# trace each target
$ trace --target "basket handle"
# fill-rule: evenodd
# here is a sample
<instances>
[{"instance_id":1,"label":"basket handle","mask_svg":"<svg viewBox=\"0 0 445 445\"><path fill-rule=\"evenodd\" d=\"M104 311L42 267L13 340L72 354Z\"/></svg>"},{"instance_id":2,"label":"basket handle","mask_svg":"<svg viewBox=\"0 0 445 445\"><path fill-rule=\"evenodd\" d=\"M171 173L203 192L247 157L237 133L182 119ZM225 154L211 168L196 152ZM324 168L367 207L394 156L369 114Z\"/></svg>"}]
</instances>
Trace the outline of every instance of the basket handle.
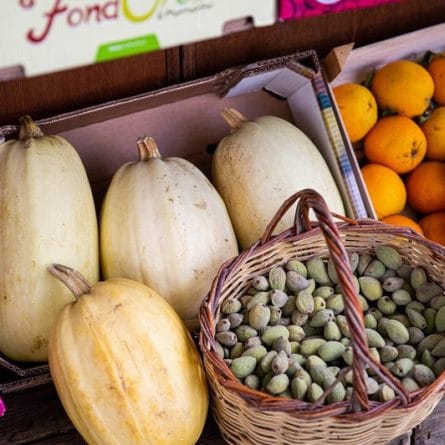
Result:
<instances>
[{"instance_id":1,"label":"basket handle","mask_svg":"<svg viewBox=\"0 0 445 445\"><path fill-rule=\"evenodd\" d=\"M304 200L304 195L309 192L316 192L311 189L304 189L288 197L280 207L267 226L264 233L259 241L259 245L262 245L268 242L271 238L276 227L285 214L300 197L301 199L297 206L302 206L302 200ZM311 230L314 226L314 222L309 219L309 208L306 206L296 210L294 218L294 229L296 234ZM353 225L357 225L358 221L336 213L327 210L329 214L338 219Z\"/></svg>"},{"instance_id":2,"label":"basket handle","mask_svg":"<svg viewBox=\"0 0 445 445\"><path fill-rule=\"evenodd\" d=\"M400 397L404 404L408 403L409 397L406 391L400 383L387 369L370 357L361 304L352 279L352 271L350 267L349 257L341 239L340 232L324 199L319 193L311 189L304 189L289 197L281 206L267 228L259 243L262 244L268 241L278 222L290 207L298 200L294 221L296 234L313 227L309 217L309 211L312 207L318 221L318 226L323 234L333 261L343 293L345 302L345 315L349 327L354 357L352 364L354 387L354 391L351 403L353 411L369 410L369 403L365 378L365 366L372 368ZM336 215L335 216L347 221L357 225L357 221Z\"/></svg>"}]
</instances>

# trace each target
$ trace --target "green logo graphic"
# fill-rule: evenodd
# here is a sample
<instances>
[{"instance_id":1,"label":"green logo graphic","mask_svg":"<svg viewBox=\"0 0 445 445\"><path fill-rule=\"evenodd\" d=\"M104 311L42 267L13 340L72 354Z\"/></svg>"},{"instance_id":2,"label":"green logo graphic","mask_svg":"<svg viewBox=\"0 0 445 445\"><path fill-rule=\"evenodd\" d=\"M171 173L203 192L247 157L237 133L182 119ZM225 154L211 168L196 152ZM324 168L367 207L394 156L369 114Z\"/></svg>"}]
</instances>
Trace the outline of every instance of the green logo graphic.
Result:
<instances>
[{"instance_id":1,"label":"green logo graphic","mask_svg":"<svg viewBox=\"0 0 445 445\"><path fill-rule=\"evenodd\" d=\"M101 62L119 58L160 49L159 41L154 33L149 35L141 36L134 38L112 42L106 43L99 46L96 56L96 62Z\"/></svg>"}]
</instances>

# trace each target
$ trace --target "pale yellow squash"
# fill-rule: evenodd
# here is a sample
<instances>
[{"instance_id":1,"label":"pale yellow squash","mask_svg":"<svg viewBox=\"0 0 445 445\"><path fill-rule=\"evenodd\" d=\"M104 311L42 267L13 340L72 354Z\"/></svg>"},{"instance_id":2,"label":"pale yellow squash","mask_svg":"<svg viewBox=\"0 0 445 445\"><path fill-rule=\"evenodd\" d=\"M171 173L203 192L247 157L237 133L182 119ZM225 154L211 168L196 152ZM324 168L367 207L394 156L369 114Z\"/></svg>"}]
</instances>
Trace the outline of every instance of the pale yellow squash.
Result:
<instances>
[{"instance_id":1,"label":"pale yellow squash","mask_svg":"<svg viewBox=\"0 0 445 445\"><path fill-rule=\"evenodd\" d=\"M59 315L50 336L49 351L49 366L56 389L65 410L75 427L89 445L194 445L203 430L208 409L208 391L205 374L199 354L187 329L176 313L164 299L145 285L128 279L113 279L98 282L92 287L72 269L59 265L52 265L49 271L67 284L76 295L77 301L66 305Z\"/></svg>"},{"instance_id":2,"label":"pale yellow squash","mask_svg":"<svg viewBox=\"0 0 445 445\"><path fill-rule=\"evenodd\" d=\"M114 175L104 200L100 221L101 256L104 278L118 277L129 278L143 283L156 291L169 302L191 329L197 327L197 316L201 302L210 289L211 283L222 263L238 254L237 241L224 203L215 188L200 170L187 160L178 157L162 158L154 141L150 138L138 139L139 160L125 164Z\"/></svg>"},{"instance_id":3,"label":"pale yellow squash","mask_svg":"<svg viewBox=\"0 0 445 445\"><path fill-rule=\"evenodd\" d=\"M99 272L97 219L92 193L84 167L76 150L64 138L57 136L45 136L29 117L21 118L21 127L18 139L8 141L0 145L0 351L11 359L19 361L46 361L49 330L54 319L65 304L73 300L73 296L63 285L48 274L46 269L49 264L58 261L71 264L79 270L92 282L98 281Z\"/></svg>"},{"instance_id":4,"label":"pale yellow squash","mask_svg":"<svg viewBox=\"0 0 445 445\"><path fill-rule=\"evenodd\" d=\"M331 211L344 215L344 205L338 188L325 160L313 142L296 126L280 118L272 116L263 116L251 122L235 109L228 108L221 113L232 131L220 141L213 158L212 169L212 180L226 204L237 237L242 248L247 249L262 236L266 227L282 203L293 194L302 189L311 188L319 192L325 199ZM294 206L280 222L275 233L280 232L292 226L295 212Z\"/></svg>"}]
</instances>

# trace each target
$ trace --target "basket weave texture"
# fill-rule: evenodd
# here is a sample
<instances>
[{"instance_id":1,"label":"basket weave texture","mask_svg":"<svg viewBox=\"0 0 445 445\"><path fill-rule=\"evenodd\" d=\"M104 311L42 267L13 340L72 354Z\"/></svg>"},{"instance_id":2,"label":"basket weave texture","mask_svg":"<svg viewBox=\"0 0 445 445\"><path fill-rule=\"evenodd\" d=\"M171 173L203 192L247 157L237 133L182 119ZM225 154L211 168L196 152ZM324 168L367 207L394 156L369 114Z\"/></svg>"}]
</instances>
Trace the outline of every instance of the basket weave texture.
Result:
<instances>
[{"instance_id":1,"label":"basket weave texture","mask_svg":"<svg viewBox=\"0 0 445 445\"><path fill-rule=\"evenodd\" d=\"M307 189L297 193L284 202L260 239L255 245L221 267L213 282L211 290L201 307L200 316L201 329L199 342L210 387L212 413L226 442L230 444L281 445L315 444L370 445L384 444L410 431L427 417L441 400L445 386L445 372L430 385L408 394L399 381L385 368L371 358L367 344L360 301L354 287L348 252L372 252L377 245L385 244L396 248L406 264L423 267L431 279L445 288L445 248L429 241L407 228L386 225L370 219L334 221L325 201L317 192ZM354 354L353 368L354 378L354 390L351 400L327 405L268 395L264 392L250 389L239 381L216 351L215 326L221 318L221 303L228 298L240 298L248 288L253 277L267 273L274 266L294 258L305 261L313 257L329 258L333 259L345 299L345 313L349 326ZM383 403L368 400L363 371L368 365L397 393L394 399ZM272 236L275 226L282 216L297 201L294 227L276 236ZM309 221L309 209L314 211L318 222Z\"/></svg>"}]
</instances>

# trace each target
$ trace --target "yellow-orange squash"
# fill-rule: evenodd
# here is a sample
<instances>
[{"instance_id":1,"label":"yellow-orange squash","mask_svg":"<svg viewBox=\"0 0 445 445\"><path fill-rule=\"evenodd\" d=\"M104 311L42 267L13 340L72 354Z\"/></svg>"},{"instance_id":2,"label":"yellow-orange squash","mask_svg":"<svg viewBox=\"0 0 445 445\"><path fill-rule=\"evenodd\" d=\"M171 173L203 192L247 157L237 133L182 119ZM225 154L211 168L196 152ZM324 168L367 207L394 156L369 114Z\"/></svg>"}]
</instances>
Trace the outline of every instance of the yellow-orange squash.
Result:
<instances>
[{"instance_id":1,"label":"yellow-orange squash","mask_svg":"<svg viewBox=\"0 0 445 445\"><path fill-rule=\"evenodd\" d=\"M190 162L179 157L162 158L153 138L140 138L138 142L139 160L125 164L115 173L103 203L100 224L102 270L105 278L122 277L142 282L157 292L168 301L190 328L198 327L197 316L201 302L209 290L213 279L222 263L238 254L237 241L224 203L215 188L199 169Z\"/></svg>"},{"instance_id":2,"label":"yellow-orange squash","mask_svg":"<svg viewBox=\"0 0 445 445\"><path fill-rule=\"evenodd\" d=\"M112 279L99 282L92 286L70 268L60 265L52 265L49 269L52 274L64 282L77 297L77 301L66 305L59 315L51 332L49 346L49 366L56 389L65 410L78 431L89 445L192 445L196 443L203 429L208 409L208 392L205 375L199 354L187 329L176 313L164 299L145 285L128 279Z\"/></svg>"},{"instance_id":3,"label":"yellow-orange squash","mask_svg":"<svg viewBox=\"0 0 445 445\"><path fill-rule=\"evenodd\" d=\"M21 118L21 126L18 139L5 142L0 148L0 351L11 359L19 361L47 361L48 336L51 325L61 308L74 298L65 287L48 275L47 266L55 261L70 263L79 270L92 282L98 281L99 272L97 219L92 193L84 167L76 150L63 137L44 135L28 115Z\"/></svg>"}]
</instances>

